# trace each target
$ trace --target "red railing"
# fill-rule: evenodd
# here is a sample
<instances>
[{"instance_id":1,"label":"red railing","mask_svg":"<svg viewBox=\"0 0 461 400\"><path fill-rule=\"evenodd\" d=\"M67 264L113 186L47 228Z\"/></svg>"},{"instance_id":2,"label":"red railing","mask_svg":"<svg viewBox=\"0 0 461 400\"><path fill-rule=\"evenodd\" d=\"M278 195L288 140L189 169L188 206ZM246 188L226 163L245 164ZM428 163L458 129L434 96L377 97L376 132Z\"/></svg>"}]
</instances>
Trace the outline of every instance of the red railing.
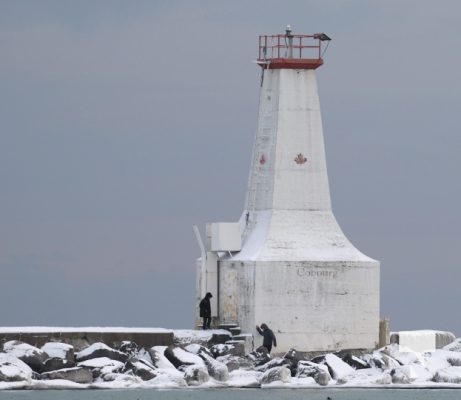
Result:
<instances>
[{"instance_id":1,"label":"red railing","mask_svg":"<svg viewBox=\"0 0 461 400\"><path fill-rule=\"evenodd\" d=\"M280 35L259 35L259 50L258 61L261 61L275 59L284 59L288 58L293 59L313 59L320 60L322 56L322 40L330 40L324 38L327 36L323 34L305 35L278 34Z\"/></svg>"}]
</instances>

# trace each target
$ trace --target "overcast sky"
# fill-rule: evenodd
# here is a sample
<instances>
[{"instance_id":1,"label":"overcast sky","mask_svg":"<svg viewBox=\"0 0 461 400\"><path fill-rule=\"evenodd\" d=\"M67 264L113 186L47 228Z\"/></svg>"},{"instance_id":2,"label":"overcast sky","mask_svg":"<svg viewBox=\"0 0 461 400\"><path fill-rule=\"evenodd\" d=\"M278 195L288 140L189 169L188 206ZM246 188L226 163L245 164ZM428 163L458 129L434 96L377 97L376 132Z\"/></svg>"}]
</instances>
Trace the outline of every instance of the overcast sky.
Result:
<instances>
[{"instance_id":1,"label":"overcast sky","mask_svg":"<svg viewBox=\"0 0 461 400\"><path fill-rule=\"evenodd\" d=\"M193 327L195 307L195 260L200 254L191 225L215 221L236 221L242 212L257 116L260 71L256 63L258 34L281 34L288 23L296 33L324 32L333 38L317 76L320 94L333 210L344 232L360 251L381 261L381 315L391 319L391 330L424 329L450 330L461 336L459 312L461 291L461 225L460 208L461 4L458 0L316 1L229 1L183 0L153 1L82 0L28 1L0 0L0 325L20 325Z\"/></svg>"}]
</instances>

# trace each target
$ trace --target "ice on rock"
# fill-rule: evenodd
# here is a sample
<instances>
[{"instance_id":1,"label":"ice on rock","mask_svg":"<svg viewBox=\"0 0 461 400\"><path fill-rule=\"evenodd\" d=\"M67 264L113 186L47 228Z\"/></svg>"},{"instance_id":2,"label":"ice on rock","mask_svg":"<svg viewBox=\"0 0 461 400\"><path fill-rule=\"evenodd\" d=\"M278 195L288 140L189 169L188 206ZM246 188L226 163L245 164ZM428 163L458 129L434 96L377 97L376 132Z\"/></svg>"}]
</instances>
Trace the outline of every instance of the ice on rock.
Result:
<instances>
[{"instance_id":1,"label":"ice on rock","mask_svg":"<svg viewBox=\"0 0 461 400\"><path fill-rule=\"evenodd\" d=\"M185 380L189 386L199 386L207 382L210 378L207 369L204 365L199 365L191 365L185 368L184 375Z\"/></svg>"},{"instance_id":2,"label":"ice on rock","mask_svg":"<svg viewBox=\"0 0 461 400\"><path fill-rule=\"evenodd\" d=\"M261 372L252 370L247 370L237 369L229 372L229 379L227 382L227 386L231 387L244 388L257 388L261 387L260 382L262 374Z\"/></svg>"},{"instance_id":3,"label":"ice on rock","mask_svg":"<svg viewBox=\"0 0 461 400\"><path fill-rule=\"evenodd\" d=\"M226 365L216 360L211 356L204 352L199 355L204 361L208 371L209 375L214 379L221 382L226 382L229 378L229 373L228 369Z\"/></svg>"},{"instance_id":4,"label":"ice on rock","mask_svg":"<svg viewBox=\"0 0 461 400\"><path fill-rule=\"evenodd\" d=\"M291 371L285 366L279 366L266 370L261 377L261 385L265 385L277 382L287 383L291 382Z\"/></svg>"}]
</instances>

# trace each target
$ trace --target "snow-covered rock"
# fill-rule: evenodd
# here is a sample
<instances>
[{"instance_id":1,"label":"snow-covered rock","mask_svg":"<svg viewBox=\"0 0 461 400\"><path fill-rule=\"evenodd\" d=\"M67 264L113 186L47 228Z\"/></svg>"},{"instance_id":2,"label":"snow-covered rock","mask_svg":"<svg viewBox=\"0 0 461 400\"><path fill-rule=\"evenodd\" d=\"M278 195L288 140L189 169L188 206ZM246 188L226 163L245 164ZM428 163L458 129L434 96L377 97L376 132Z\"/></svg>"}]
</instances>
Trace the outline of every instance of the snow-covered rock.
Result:
<instances>
[{"instance_id":1,"label":"snow-covered rock","mask_svg":"<svg viewBox=\"0 0 461 400\"><path fill-rule=\"evenodd\" d=\"M418 378L418 376L415 371L412 367L411 365L406 365L390 370L390 374L392 378L392 383L397 384L408 384L414 381Z\"/></svg>"},{"instance_id":2,"label":"snow-covered rock","mask_svg":"<svg viewBox=\"0 0 461 400\"><path fill-rule=\"evenodd\" d=\"M147 350L154 366L155 367L159 369L176 369L174 365L166 358L164 354L166 349L167 349L167 346L155 346Z\"/></svg>"},{"instance_id":3,"label":"snow-covered rock","mask_svg":"<svg viewBox=\"0 0 461 400\"><path fill-rule=\"evenodd\" d=\"M253 363L250 359L238 356L228 355L224 356L218 357L217 358L216 360L226 365L228 369L229 373L235 370L252 370L253 368Z\"/></svg>"},{"instance_id":4,"label":"snow-covered rock","mask_svg":"<svg viewBox=\"0 0 461 400\"><path fill-rule=\"evenodd\" d=\"M74 350L73 346L65 343L55 342L46 342L40 349L45 352L50 358L58 358L69 361L74 361Z\"/></svg>"},{"instance_id":5,"label":"snow-covered rock","mask_svg":"<svg viewBox=\"0 0 461 400\"><path fill-rule=\"evenodd\" d=\"M433 380L436 382L454 383L457 384L461 383L461 367L459 366L451 366L437 371L434 376Z\"/></svg>"},{"instance_id":6,"label":"snow-covered rock","mask_svg":"<svg viewBox=\"0 0 461 400\"><path fill-rule=\"evenodd\" d=\"M22 381L26 381L31 379L33 375L33 370L25 363L11 354L0 353L0 381L7 382Z\"/></svg>"},{"instance_id":7,"label":"snow-covered rock","mask_svg":"<svg viewBox=\"0 0 461 400\"><path fill-rule=\"evenodd\" d=\"M191 365L185 368L184 375L185 380L189 386L199 386L206 382L210 379L207 368L203 365L199 365L195 364L196 365Z\"/></svg>"},{"instance_id":8,"label":"snow-covered rock","mask_svg":"<svg viewBox=\"0 0 461 400\"><path fill-rule=\"evenodd\" d=\"M325 356L325 362L329 369L332 377L337 380L345 377L354 373L355 370L349 365L342 360L336 355L330 353Z\"/></svg>"},{"instance_id":9,"label":"snow-covered rock","mask_svg":"<svg viewBox=\"0 0 461 400\"><path fill-rule=\"evenodd\" d=\"M387 355L395 360L401 365L405 365L413 363L421 363L421 355L407 347L396 344L392 344L387 346L386 346L379 350L383 354Z\"/></svg>"},{"instance_id":10,"label":"snow-covered rock","mask_svg":"<svg viewBox=\"0 0 461 400\"><path fill-rule=\"evenodd\" d=\"M301 378L312 378L318 384L322 386L326 386L330 382L331 378L328 368L326 365L317 364L309 361L302 360L298 362L296 378L300 379Z\"/></svg>"},{"instance_id":11,"label":"snow-covered rock","mask_svg":"<svg viewBox=\"0 0 461 400\"><path fill-rule=\"evenodd\" d=\"M461 352L461 338L456 338L455 340L443 347L443 350L459 352Z\"/></svg>"},{"instance_id":12,"label":"snow-covered rock","mask_svg":"<svg viewBox=\"0 0 461 400\"><path fill-rule=\"evenodd\" d=\"M184 366L195 365L204 366L203 360L197 355L189 352L180 347L172 345L166 348L164 354L167 359L177 368Z\"/></svg>"},{"instance_id":13,"label":"snow-covered rock","mask_svg":"<svg viewBox=\"0 0 461 400\"><path fill-rule=\"evenodd\" d=\"M260 383L262 374L261 372L252 370L247 370L237 369L229 372L229 379L226 383L228 387L249 388L258 388L262 385Z\"/></svg>"},{"instance_id":14,"label":"snow-covered rock","mask_svg":"<svg viewBox=\"0 0 461 400\"><path fill-rule=\"evenodd\" d=\"M143 360L139 360L134 357L128 361L126 367L133 371L134 375L140 377L143 381L147 381L152 379L156 377L157 373L155 368L147 362Z\"/></svg>"},{"instance_id":15,"label":"snow-covered rock","mask_svg":"<svg viewBox=\"0 0 461 400\"><path fill-rule=\"evenodd\" d=\"M84 367L91 370L93 377L103 376L103 375L121 372L124 367L124 363L116 360L111 359L107 357L98 357L100 358L89 359L78 363L77 366L80 367Z\"/></svg>"},{"instance_id":16,"label":"snow-covered rock","mask_svg":"<svg viewBox=\"0 0 461 400\"><path fill-rule=\"evenodd\" d=\"M76 354L76 360L79 362L94 358L106 357L117 361L126 362L128 358L128 355L112 348L101 342L97 342Z\"/></svg>"},{"instance_id":17,"label":"snow-covered rock","mask_svg":"<svg viewBox=\"0 0 461 400\"><path fill-rule=\"evenodd\" d=\"M128 355L129 356L131 356L137 354L139 351L139 347L135 342L129 341L122 341L118 349L119 351Z\"/></svg>"},{"instance_id":18,"label":"snow-covered rock","mask_svg":"<svg viewBox=\"0 0 461 400\"><path fill-rule=\"evenodd\" d=\"M21 360L32 368L35 372L41 372L43 365L44 361L48 358L48 354L43 351L42 350L23 342L19 341L7 341L3 347L3 351Z\"/></svg>"},{"instance_id":19,"label":"snow-covered rock","mask_svg":"<svg viewBox=\"0 0 461 400\"><path fill-rule=\"evenodd\" d=\"M246 354L246 358L250 359L255 367L260 366L268 362L271 358L266 348L262 346L247 355Z\"/></svg>"},{"instance_id":20,"label":"snow-covered rock","mask_svg":"<svg viewBox=\"0 0 461 400\"><path fill-rule=\"evenodd\" d=\"M226 382L229 378L229 373L228 369L226 365L216 360L205 352L201 352L199 355L204 361L208 371L209 375L214 379L221 382Z\"/></svg>"},{"instance_id":21,"label":"snow-covered rock","mask_svg":"<svg viewBox=\"0 0 461 400\"><path fill-rule=\"evenodd\" d=\"M255 368L257 370L264 373L266 371L275 367L284 366L290 369L291 365L290 363L289 365L289 361L284 358L277 357L272 359L271 359L267 362L266 363ZM291 373L291 368L290 371Z\"/></svg>"}]
</instances>

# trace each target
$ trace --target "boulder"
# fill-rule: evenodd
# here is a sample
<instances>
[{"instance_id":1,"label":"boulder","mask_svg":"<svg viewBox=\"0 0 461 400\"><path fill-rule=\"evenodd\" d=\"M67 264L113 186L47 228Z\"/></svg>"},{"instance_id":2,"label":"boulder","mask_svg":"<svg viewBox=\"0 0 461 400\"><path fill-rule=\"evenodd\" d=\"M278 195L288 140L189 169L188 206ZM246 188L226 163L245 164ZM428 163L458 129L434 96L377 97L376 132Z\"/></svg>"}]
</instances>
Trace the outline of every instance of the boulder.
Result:
<instances>
[{"instance_id":1,"label":"boulder","mask_svg":"<svg viewBox=\"0 0 461 400\"><path fill-rule=\"evenodd\" d=\"M230 372L229 379L226 383L227 387L250 388L260 388L261 386L260 380L261 380L262 373L257 371L253 371L237 369Z\"/></svg>"},{"instance_id":2,"label":"boulder","mask_svg":"<svg viewBox=\"0 0 461 400\"><path fill-rule=\"evenodd\" d=\"M177 368L184 366L195 365L204 366L204 362L200 357L195 354L189 352L180 347L172 345L165 349L164 356Z\"/></svg>"},{"instance_id":3,"label":"boulder","mask_svg":"<svg viewBox=\"0 0 461 400\"><path fill-rule=\"evenodd\" d=\"M7 341L3 347L3 351L21 360L29 366L32 370L38 372L42 372L43 364L48 357L48 354L43 351L42 350L23 342L19 341Z\"/></svg>"},{"instance_id":4,"label":"boulder","mask_svg":"<svg viewBox=\"0 0 461 400\"><path fill-rule=\"evenodd\" d=\"M73 368L69 368L53 371L42 373L39 377L43 380L61 379L66 380L77 383L85 384L93 382L93 375L90 369L82 367L75 367Z\"/></svg>"},{"instance_id":5,"label":"boulder","mask_svg":"<svg viewBox=\"0 0 461 400\"><path fill-rule=\"evenodd\" d=\"M314 379L316 383L322 386L326 386L329 382L331 380L331 376L328 370L328 367L324 365L314 363L309 361L302 360L298 362L296 377L299 378L305 378L310 377Z\"/></svg>"},{"instance_id":6,"label":"boulder","mask_svg":"<svg viewBox=\"0 0 461 400\"><path fill-rule=\"evenodd\" d=\"M283 358L278 357L271 359L267 362L266 363L255 368L256 370L264 373L265 372L269 369L271 369L275 367L284 366L290 368L290 374L291 372L291 365L287 359Z\"/></svg>"},{"instance_id":7,"label":"boulder","mask_svg":"<svg viewBox=\"0 0 461 400\"><path fill-rule=\"evenodd\" d=\"M143 360L138 360L134 358L127 362L126 367L129 367L133 372L133 374L139 377L144 381L150 380L156 377L157 373L154 367Z\"/></svg>"},{"instance_id":8,"label":"boulder","mask_svg":"<svg viewBox=\"0 0 461 400\"><path fill-rule=\"evenodd\" d=\"M443 345L443 350L458 352L461 352L461 338L457 338L450 343L444 346Z\"/></svg>"},{"instance_id":9,"label":"boulder","mask_svg":"<svg viewBox=\"0 0 461 400\"><path fill-rule=\"evenodd\" d=\"M164 354L166 349L167 349L167 346L155 346L153 347L147 350L147 351L151 359L152 363L155 368L162 369L172 369L176 370L176 367L166 358Z\"/></svg>"},{"instance_id":10,"label":"boulder","mask_svg":"<svg viewBox=\"0 0 461 400\"><path fill-rule=\"evenodd\" d=\"M283 357L286 361L286 365L290 368L292 376L296 376L297 370L297 368L299 361L303 360L304 358L303 354L299 353L298 351L294 349L290 349Z\"/></svg>"},{"instance_id":11,"label":"boulder","mask_svg":"<svg viewBox=\"0 0 461 400\"><path fill-rule=\"evenodd\" d=\"M200 365L194 364L196 365L190 365L185 368L184 373L184 378L186 382L189 386L199 386L206 382L210 379L207 369L204 365Z\"/></svg>"},{"instance_id":12,"label":"boulder","mask_svg":"<svg viewBox=\"0 0 461 400\"><path fill-rule=\"evenodd\" d=\"M335 379L340 379L345 377L348 375L353 374L355 370L349 365L342 360L337 356L333 354L327 354L325 357L325 363L328 367L331 376Z\"/></svg>"},{"instance_id":13,"label":"boulder","mask_svg":"<svg viewBox=\"0 0 461 400\"><path fill-rule=\"evenodd\" d=\"M66 358L55 357L51 357L51 358L46 359L42 367L42 372L47 372L61 369L66 368L71 368L75 366L75 362L73 360L69 360Z\"/></svg>"},{"instance_id":14,"label":"boulder","mask_svg":"<svg viewBox=\"0 0 461 400\"><path fill-rule=\"evenodd\" d=\"M229 373L228 369L226 365L216 360L211 356L206 353L208 352L201 352L199 355L203 360L207 368L209 375L214 379L221 382L226 382L229 378Z\"/></svg>"},{"instance_id":15,"label":"boulder","mask_svg":"<svg viewBox=\"0 0 461 400\"><path fill-rule=\"evenodd\" d=\"M79 362L95 358L107 357L113 360L119 361L124 363L128 360L128 355L120 351L114 349L101 342L98 342L91 345L87 348L81 351L76 354L76 360Z\"/></svg>"},{"instance_id":16,"label":"boulder","mask_svg":"<svg viewBox=\"0 0 461 400\"><path fill-rule=\"evenodd\" d=\"M437 371L434 376L433 380L436 382L452 383L457 384L461 383L461 367L459 366L450 366L452 367L445 368Z\"/></svg>"},{"instance_id":17,"label":"boulder","mask_svg":"<svg viewBox=\"0 0 461 400\"><path fill-rule=\"evenodd\" d=\"M213 345L210 349L211 355L215 358L223 356L230 354L235 355L233 351L234 351L235 347L233 344L215 344L217 345Z\"/></svg>"},{"instance_id":18,"label":"boulder","mask_svg":"<svg viewBox=\"0 0 461 400\"><path fill-rule=\"evenodd\" d=\"M124 367L124 363L116 360L111 359L107 357L102 357L98 358L90 359L80 362L76 365L79 367L83 367L91 370L94 379L95 378L109 374L121 372Z\"/></svg>"},{"instance_id":19,"label":"boulder","mask_svg":"<svg viewBox=\"0 0 461 400\"><path fill-rule=\"evenodd\" d=\"M391 344L384 347L379 350L378 351L385 355L386 355L397 361L401 365L405 365L413 363L420 363L419 357L414 351L407 347L401 346L397 344Z\"/></svg>"},{"instance_id":20,"label":"boulder","mask_svg":"<svg viewBox=\"0 0 461 400\"><path fill-rule=\"evenodd\" d=\"M118 349L118 351L119 351L128 355L129 356L131 356L137 354L139 350L139 346L134 342L130 341L122 341Z\"/></svg>"},{"instance_id":21,"label":"boulder","mask_svg":"<svg viewBox=\"0 0 461 400\"><path fill-rule=\"evenodd\" d=\"M195 354L200 356L200 354L205 354L209 356L214 358L211 352L208 348L198 344L190 344L184 347L184 349L190 353Z\"/></svg>"},{"instance_id":22,"label":"boulder","mask_svg":"<svg viewBox=\"0 0 461 400\"><path fill-rule=\"evenodd\" d=\"M448 362L449 362L451 366L461 366L461 352L457 352L451 351L446 353L446 358Z\"/></svg>"},{"instance_id":23,"label":"boulder","mask_svg":"<svg viewBox=\"0 0 461 400\"><path fill-rule=\"evenodd\" d=\"M338 352L334 354L343 360L343 361L356 370L370 368L370 366L366 361L355 355L350 351L346 350L345 350Z\"/></svg>"},{"instance_id":24,"label":"boulder","mask_svg":"<svg viewBox=\"0 0 461 400\"><path fill-rule=\"evenodd\" d=\"M247 358L253 362L253 366L256 367L260 366L266 363L271 359L266 348L262 346L245 356Z\"/></svg>"},{"instance_id":25,"label":"boulder","mask_svg":"<svg viewBox=\"0 0 461 400\"><path fill-rule=\"evenodd\" d=\"M229 373L235 370L252 370L254 367L253 362L249 359L245 357L236 356L230 355L225 355L227 356L222 356L217 358L216 360L226 365L228 369Z\"/></svg>"},{"instance_id":26,"label":"boulder","mask_svg":"<svg viewBox=\"0 0 461 400\"><path fill-rule=\"evenodd\" d=\"M65 343L55 342L46 342L40 349L45 352L49 357L54 359L56 358L69 361L67 362L74 362L74 346ZM68 365L68 367L70 366L72 365Z\"/></svg>"},{"instance_id":27,"label":"boulder","mask_svg":"<svg viewBox=\"0 0 461 400\"><path fill-rule=\"evenodd\" d=\"M291 382L291 373L290 369L285 366L278 366L280 367L275 367L267 370L261 377L261 384L263 385L272 383L277 381L280 382L287 383Z\"/></svg>"},{"instance_id":28,"label":"boulder","mask_svg":"<svg viewBox=\"0 0 461 400\"><path fill-rule=\"evenodd\" d=\"M0 353L0 381L5 382L25 381L30 380L33 376L33 370L25 363L19 359L10 354Z\"/></svg>"},{"instance_id":29,"label":"boulder","mask_svg":"<svg viewBox=\"0 0 461 400\"><path fill-rule=\"evenodd\" d=\"M410 365L406 365L396 368L392 369L390 373L392 379L392 383L397 384L408 384L412 382L418 378L418 376Z\"/></svg>"}]
</instances>

